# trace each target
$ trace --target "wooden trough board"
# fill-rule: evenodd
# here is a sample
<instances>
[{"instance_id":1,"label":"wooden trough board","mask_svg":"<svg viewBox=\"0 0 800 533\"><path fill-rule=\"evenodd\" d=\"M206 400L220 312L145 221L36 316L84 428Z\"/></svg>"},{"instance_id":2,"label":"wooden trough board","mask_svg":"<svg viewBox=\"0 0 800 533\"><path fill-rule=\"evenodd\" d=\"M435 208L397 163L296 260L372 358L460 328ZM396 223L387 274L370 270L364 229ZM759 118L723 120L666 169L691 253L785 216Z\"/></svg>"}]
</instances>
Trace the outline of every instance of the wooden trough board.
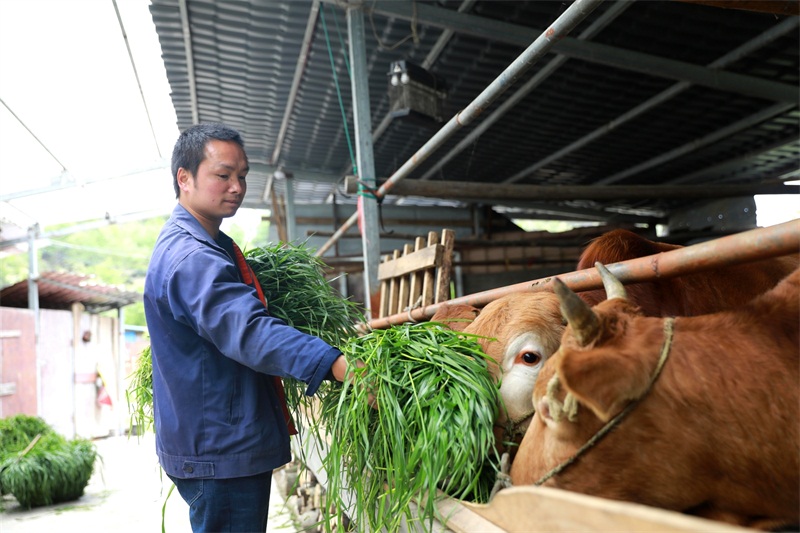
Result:
<instances>
[{"instance_id":1,"label":"wooden trough board","mask_svg":"<svg viewBox=\"0 0 800 533\"><path fill-rule=\"evenodd\" d=\"M675 532L692 533L741 533L755 531L750 529L637 504L606 499L552 488L528 486L520 486L502 489L489 504L474 504L452 499L444 499L437 505L442 521L448 529L457 533L488 533L511 532L527 533L546 532L622 532L627 531L661 533Z\"/></svg>"}]
</instances>

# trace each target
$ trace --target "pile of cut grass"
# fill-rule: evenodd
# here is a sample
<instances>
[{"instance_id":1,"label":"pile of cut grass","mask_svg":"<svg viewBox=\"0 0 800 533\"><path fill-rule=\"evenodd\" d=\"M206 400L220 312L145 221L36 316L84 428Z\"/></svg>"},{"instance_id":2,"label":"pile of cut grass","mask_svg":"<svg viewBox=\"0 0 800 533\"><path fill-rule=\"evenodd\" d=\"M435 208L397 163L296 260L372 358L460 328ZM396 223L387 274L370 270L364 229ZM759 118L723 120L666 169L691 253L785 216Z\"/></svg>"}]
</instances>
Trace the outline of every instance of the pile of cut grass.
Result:
<instances>
[{"instance_id":1,"label":"pile of cut grass","mask_svg":"<svg viewBox=\"0 0 800 533\"><path fill-rule=\"evenodd\" d=\"M488 501L499 465L492 428L497 414L498 387L489 373L487 357L473 335L455 332L442 324L429 322L374 331L364 336L352 339L343 348L354 376L339 389L323 396L320 431L328 431L329 452L323 461L329 482L327 523L343 524L344 514L365 529L397 531L403 522L421 522L421 526L432 528L439 491L454 498L482 503ZM370 396L374 397L377 409L370 406ZM413 513L412 500L419 509Z\"/></svg>"},{"instance_id":2,"label":"pile of cut grass","mask_svg":"<svg viewBox=\"0 0 800 533\"><path fill-rule=\"evenodd\" d=\"M357 335L357 325L365 320L363 313L357 302L343 297L332 287L332 282L325 278L326 265L321 259L315 256L305 243L297 244L278 243L252 249L243 252L246 260L255 273L264 292L270 314L301 331L321 338L333 346L341 346L351 338Z\"/></svg>"},{"instance_id":3,"label":"pile of cut grass","mask_svg":"<svg viewBox=\"0 0 800 533\"><path fill-rule=\"evenodd\" d=\"M30 508L75 500L82 496L92 474L97 454L95 446L89 440L78 438L69 440L57 433L40 418L23 415L0 419L0 494L12 494L23 507Z\"/></svg>"}]
</instances>

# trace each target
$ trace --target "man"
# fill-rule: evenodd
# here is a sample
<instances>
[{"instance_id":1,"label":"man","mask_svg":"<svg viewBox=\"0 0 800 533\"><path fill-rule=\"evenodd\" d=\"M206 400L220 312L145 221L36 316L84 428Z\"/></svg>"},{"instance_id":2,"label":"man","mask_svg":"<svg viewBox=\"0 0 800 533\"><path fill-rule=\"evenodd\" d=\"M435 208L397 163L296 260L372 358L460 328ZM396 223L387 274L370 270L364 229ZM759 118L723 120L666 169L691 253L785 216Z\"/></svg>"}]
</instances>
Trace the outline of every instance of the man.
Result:
<instances>
[{"instance_id":1,"label":"man","mask_svg":"<svg viewBox=\"0 0 800 533\"><path fill-rule=\"evenodd\" d=\"M268 314L253 275L235 243L219 229L223 218L234 216L243 201L249 167L242 138L236 130L221 124L203 124L190 127L179 136L172 155L173 183L178 203L156 242L145 281L144 306L151 342L156 441L159 462L189 506L192 531L266 531L272 470L291 460L289 436L281 389L274 376L290 376L308 384L306 394L314 394L324 378L343 380L347 364L340 351L314 336L304 334Z\"/></svg>"}]
</instances>

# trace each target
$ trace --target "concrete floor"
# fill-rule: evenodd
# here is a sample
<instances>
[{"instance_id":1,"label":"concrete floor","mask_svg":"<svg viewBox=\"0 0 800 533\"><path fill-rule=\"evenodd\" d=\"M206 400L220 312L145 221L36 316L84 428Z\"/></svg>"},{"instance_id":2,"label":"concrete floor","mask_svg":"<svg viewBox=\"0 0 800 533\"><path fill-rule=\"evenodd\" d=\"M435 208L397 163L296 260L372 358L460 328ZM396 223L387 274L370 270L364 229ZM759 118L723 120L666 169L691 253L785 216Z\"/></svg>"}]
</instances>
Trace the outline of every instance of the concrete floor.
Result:
<instances>
[{"instance_id":1,"label":"concrete floor","mask_svg":"<svg viewBox=\"0 0 800 533\"><path fill-rule=\"evenodd\" d=\"M3 502L5 511L0 511L0 533L38 533L56 531L60 533L125 533L160 532L162 527L162 508L171 483L166 476L162 476L155 454L154 437L150 434L142 437L111 437L95 440L101 460L96 463L95 473L81 498L76 501L29 510L21 509L14 499L6 496ZM175 490L166 501L164 527L165 533L191 533L187 505ZM268 533L291 533L297 530L273 480Z\"/></svg>"}]
</instances>

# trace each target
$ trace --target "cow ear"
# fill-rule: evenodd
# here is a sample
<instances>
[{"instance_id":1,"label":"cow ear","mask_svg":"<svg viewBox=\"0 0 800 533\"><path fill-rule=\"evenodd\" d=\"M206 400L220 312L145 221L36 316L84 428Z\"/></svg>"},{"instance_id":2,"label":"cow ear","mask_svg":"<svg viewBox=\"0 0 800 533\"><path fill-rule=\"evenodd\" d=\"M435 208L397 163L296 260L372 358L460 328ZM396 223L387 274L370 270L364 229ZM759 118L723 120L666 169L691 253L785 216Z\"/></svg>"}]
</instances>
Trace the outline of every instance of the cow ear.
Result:
<instances>
[{"instance_id":1,"label":"cow ear","mask_svg":"<svg viewBox=\"0 0 800 533\"><path fill-rule=\"evenodd\" d=\"M462 331L477 318L480 313L480 309L476 307L466 304L443 304L437 311L430 320L432 322L438 322L446 325L455 331Z\"/></svg>"},{"instance_id":2,"label":"cow ear","mask_svg":"<svg viewBox=\"0 0 800 533\"><path fill-rule=\"evenodd\" d=\"M562 386L582 404L589 408L601 420L605 422L622 410L626 404L644 394L650 379L649 369L641 357L631 356L617 350L600 347L586 350L565 350L557 366L557 370Z\"/></svg>"}]
</instances>

